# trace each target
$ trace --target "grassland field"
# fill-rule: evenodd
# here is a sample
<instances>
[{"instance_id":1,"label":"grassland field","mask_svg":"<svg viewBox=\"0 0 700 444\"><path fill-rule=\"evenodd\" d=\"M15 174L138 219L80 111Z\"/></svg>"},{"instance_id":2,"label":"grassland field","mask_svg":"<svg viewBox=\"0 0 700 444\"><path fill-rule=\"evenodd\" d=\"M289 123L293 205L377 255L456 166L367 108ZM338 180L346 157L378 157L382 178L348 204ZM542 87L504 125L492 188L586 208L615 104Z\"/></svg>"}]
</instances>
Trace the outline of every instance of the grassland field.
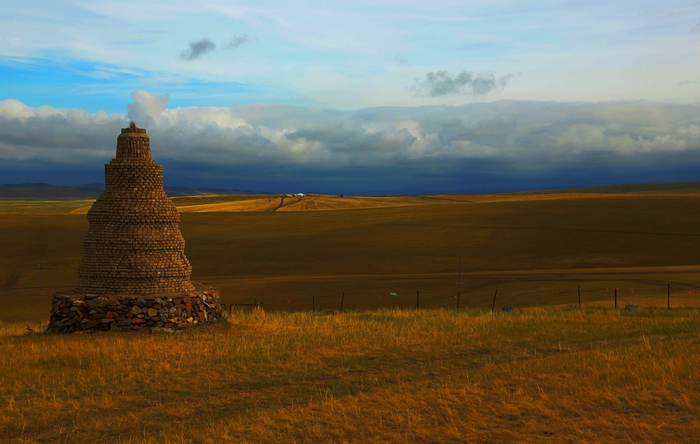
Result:
<instances>
[{"instance_id":1,"label":"grassland field","mask_svg":"<svg viewBox=\"0 0 700 444\"><path fill-rule=\"evenodd\" d=\"M193 280L219 286L225 304L262 302L267 311L322 309L338 309L344 293L344 308L415 308L417 295L423 308L456 307L458 292L460 307L490 307L497 288L497 307L577 304L579 287L583 304L613 306L613 288L618 288L619 305L665 306L667 299L667 284L671 284L672 306L700 305L700 228L698 213L700 193L678 191L672 193L551 193L474 196L366 197L309 196L282 199L278 196L213 196L174 198L181 212L181 229L186 240L186 253L194 269ZM0 319L10 321L46 319L51 294L57 289L71 287L77 282L77 264L82 254L82 239L87 229L85 214L91 202L82 200L36 201L0 200Z\"/></svg>"},{"instance_id":2,"label":"grassland field","mask_svg":"<svg viewBox=\"0 0 700 444\"><path fill-rule=\"evenodd\" d=\"M638 312L595 308L581 310L556 307L542 307L492 315L489 310L377 310L326 316L310 312L259 312L227 314L217 325L198 327L174 335L123 333L57 335L25 334L26 323L0 324L0 435L5 443L346 443L350 442L493 443L517 442L550 443L583 442L694 443L700 435L700 312L697 308L655 309ZM28 326L39 332L47 323L33 323Z\"/></svg>"},{"instance_id":3,"label":"grassland field","mask_svg":"<svg viewBox=\"0 0 700 444\"><path fill-rule=\"evenodd\" d=\"M219 286L225 303L262 301L266 310L227 314L217 323L174 334L107 334L43 335L53 290L75 285L82 238L87 230L86 201L0 201L0 435L3 443L129 443L432 442L436 443L567 442L700 442L700 266L699 193L673 190L661 193L574 193L386 198L227 196L176 198L194 280ZM612 288L619 288L620 304L642 304L640 311L613 310ZM496 288L497 306L514 305L512 313L490 310ZM346 312L328 315L324 309L338 309L343 292ZM672 310L665 309L668 283L672 291ZM420 292L421 310L415 310L416 292ZM579 287L584 309L576 308ZM455 293L460 293L461 310L456 310ZM318 312L310 312L313 297Z\"/></svg>"}]
</instances>

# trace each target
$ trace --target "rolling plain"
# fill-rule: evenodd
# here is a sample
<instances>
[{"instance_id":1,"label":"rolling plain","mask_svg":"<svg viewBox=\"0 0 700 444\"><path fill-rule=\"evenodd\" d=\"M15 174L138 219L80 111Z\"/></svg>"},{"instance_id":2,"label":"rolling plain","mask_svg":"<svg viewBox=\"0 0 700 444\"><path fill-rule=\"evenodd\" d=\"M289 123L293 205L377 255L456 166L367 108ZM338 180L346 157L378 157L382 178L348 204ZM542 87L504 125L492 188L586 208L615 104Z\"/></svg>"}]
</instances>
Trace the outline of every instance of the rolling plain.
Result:
<instances>
[{"instance_id":1,"label":"rolling plain","mask_svg":"<svg viewBox=\"0 0 700 444\"><path fill-rule=\"evenodd\" d=\"M458 292L461 307L490 308L497 288L497 304L519 307L578 303L579 287L583 303L610 307L614 302L614 288L618 288L619 304L665 306L670 283L672 305L697 305L700 287L700 226L697 215L700 193L691 191L652 193L550 193L477 196L357 197L308 196L282 199L278 196L214 196L174 198L181 213L181 229L186 240L186 253L194 269L193 280L219 286L225 304L262 302L266 311L324 309L339 309L344 294L343 308L354 309L415 307L417 297L424 308L456 307ZM77 265L82 253L82 239L87 229L87 201L29 201L7 200L0 202L0 320L43 320L54 289L73 287L77 281Z\"/></svg>"},{"instance_id":2,"label":"rolling plain","mask_svg":"<svg viewBox=\"0 0 700 444\"><path fill-rule=\"evenodd\" d=\"M652 190L641 192L573 192L467 196L357 197L204 196L175 198L194 280L218 286L225 304L263 302L265 311L232 314L216 324L173 335L106 334L55 336L36 334L46 323L52 291L74 286L90 201L1 200L0 204L0 436L11 442L525 442L697 442L700 407L700 310L700 231L698 190ZM640 305L642 310L624 311L625 305ZM510 314L499 311L505 305L516 308ZM620 310L613 309L615 288ZM490 313L496 291L495 313Z\"/></svg>"}]
</instances>

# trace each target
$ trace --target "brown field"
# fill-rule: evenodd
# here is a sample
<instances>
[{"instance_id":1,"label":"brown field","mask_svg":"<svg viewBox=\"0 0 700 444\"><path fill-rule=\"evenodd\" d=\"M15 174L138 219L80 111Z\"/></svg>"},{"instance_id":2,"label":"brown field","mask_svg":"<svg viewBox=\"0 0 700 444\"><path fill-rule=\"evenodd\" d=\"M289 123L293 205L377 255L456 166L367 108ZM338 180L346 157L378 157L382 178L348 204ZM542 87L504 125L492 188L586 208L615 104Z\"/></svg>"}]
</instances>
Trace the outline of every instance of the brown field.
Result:
<instances>
[{"instance_id":1,"label":"brown field","mask_svg":"<svg viewBox=\"0 0 700 444\"><path fill-rule=\"evenodd\" d=\"M303 197L262 196L237 196L233 197L211 196L198 196L177 198L173 199L181 213L210 213L233 212L265 212L288 211L335 210L381 208L417 205L423 205L435 203L436 198L428 197L356 197L350 196L342 198L336 196L316 195L307 195ZM69 214L87 214L90 204L70 211Z\"/></svg>"},{"instance_id":2,"label":"brown field","mask_svg":"<svg viewBox=\"0 0 700 444\"><path fill-rule=\"evenodd\" d=\"M348 198L325 196L288 197L278 211L251 210L281 205L280 196L215 196L175 198L178 207L183 210L181 227L187 243L186 252L194 268L194 280L220 286L225 304L262 302L267 310L295 310L338 309L344 293L344 308L415 307L418 291L422 308L456 307L459 292L461 307L491 307L494 291L498 289L497 305L523 306L576 304L580 286L583 304L612 306L614 287L619 288L620 304L666 305L667 284L671 284L672 306L697 305L700 288L700 226L697 215L700 193L655 194L519 194L515 195ZM55 289L70 287L77 281L76 267L82 253L81 241L88 226L84 214L70 214L85 206L85 201L23 202L0 200L0 320L41 320L46 317L50 296Z\"/></svg>"},{"instance_id":3,"label":"brown field","mask_svg":"<svg viewBox=\"0 0 700 444\"><path fill-rule=\"evenodd\" d=\"M172 335L108 334L53 336L30 333L45 328L52 291L75 285L82 238L86 232L85 201L0 201L0 435L4 442L141 443L294 442L697 442L700 435L700 309L700 230L697 192L649 193L569 193L389 198L341 198L323 195L281 200L280 196L211 196L174 199L183 212L181 225L195 280L219 286L225 304L263 301L265 311L232 314L217 324ZM640 311L613 310L613 288L619 288L619 305L643 305ZM343 293L345 313L325 317L324 310L338 310ZM669 283L673 310L665 310ZM509 314L498 309L506 304L517 308ZM584 310L576 309L580 287ZM489 311L497 288L496 312ZM419 291L421 311L414 309Z\"/></svg>"}]
</instances>

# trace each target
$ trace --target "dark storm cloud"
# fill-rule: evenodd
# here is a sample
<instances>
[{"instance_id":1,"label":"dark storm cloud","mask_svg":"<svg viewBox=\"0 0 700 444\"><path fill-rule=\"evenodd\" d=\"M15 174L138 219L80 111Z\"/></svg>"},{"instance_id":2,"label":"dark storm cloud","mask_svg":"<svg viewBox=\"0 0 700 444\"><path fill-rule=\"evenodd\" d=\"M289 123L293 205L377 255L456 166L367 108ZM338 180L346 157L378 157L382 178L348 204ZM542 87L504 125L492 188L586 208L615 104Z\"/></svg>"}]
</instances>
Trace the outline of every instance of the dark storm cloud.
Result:
<instances>
[{"instance_id":1,"label":"dark storm cloud","mask_svg":"<svg viewBox=\"0 0 700 444\"><path fill-rule=\"evenodd\" d=\"M216 48L216 44L212 41L207 38L202 39L197 41L190 42L189 47L180 54L180 58L187 60L193 60L197 59L201 57L207 53L212 52Z\"/></svg>"},{"instance_id":2,"label":"dark storm cloud","mask_svg":"<svg viewBox=\"0 0 700 444\"><path fill-rule=\"evenodd\" d=\"M700 106L636 102L574 103L504 101L453 106L393 107L369 108L356 111L320 110L271 105L245 105L228 108L167 108L167 96L140 90L133 92L128 115L150 124L148 128L154 158L165 166L166 183L173 185L204 186L276 192L287 189L335 193L465 192L568 187L610 183L697 180L700 167ZM5 181L40 182L51 178L57 183L89 183L102 174L102 165L113 157L118 130L128 124L127 116L47 108L31 108L15 100L0 101L0 173Z\"/></svg>"},{"instance_id":3,"label":"dark storm cloud","mask_svg":"<svg viewBox=\"0 0 700 444\"><path fill-rule=\"evenodd\" d=\"M86 127L64 116L55 115L44 118L38 117L32 117L20 122L15 119L0 118L0 143L31 149L39 149L46 148L57 152L67 150L93 150L97 146L107 147L102 137L106 131L119 129L125 120L119 119L100 125Z\"/></svg>"},{"instance_id":4,"label":"dark storm cloud","mask_svg":"<svg viewBox=\"0 0 700 444\"><path fill-rule=\"evenodd\" d=\"M226 46L226 47L230 49L234 49L239 47L245 44L257 41L256 37L252 37L247 34L243 34L239 35L234 35Z\"/></svg>"},{"instance_id":5,"label":"dark storm cloud","mask_svg":"<svg viewBox=\"0 0 700 444\"><path fill-rule=\"evenodd\" d=\"M438 71L436 72L428 72L423 79L417 78L413 84L412 89L416 94L434 97L456 94L469 94L479 96L485 96L492 91L496 89L503 89L509 82L509 81L520 73L511 73L498 78L491 72L477 74L467 71L463 71L457 75L453 75L446 71Z\"/></svg>"},{"instance_id":6,"label":"dark storm cloud","mask_svg":"<svg viewBox=\"0 0 700 444\"><path fill-rule=\"evenodd\" d=\"M77 110L51 110L44 114L35 112L27 116L27 107L20 102L9 99L0 103L0 164L6 161L33 162L63 162L71 164L78 164L84 162L93 162L108 155L119 131L128 121L122 116L116 116L103 113L90 114ZM110 133L114 135L106 139L105 135Z\"/></svg>"}]
</instances>

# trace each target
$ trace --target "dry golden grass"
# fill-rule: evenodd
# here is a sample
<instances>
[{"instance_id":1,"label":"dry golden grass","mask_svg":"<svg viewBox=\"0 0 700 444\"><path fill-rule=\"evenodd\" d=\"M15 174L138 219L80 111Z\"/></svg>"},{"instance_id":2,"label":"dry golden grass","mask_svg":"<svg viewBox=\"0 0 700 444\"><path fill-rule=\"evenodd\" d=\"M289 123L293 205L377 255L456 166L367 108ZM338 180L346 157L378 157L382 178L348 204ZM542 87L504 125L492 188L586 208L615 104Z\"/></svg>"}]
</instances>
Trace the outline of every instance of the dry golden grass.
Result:
<instances>
[{"instance_id":1,"label":"dry golden grass","mask_svg":"<svg viewBox=\"0 0 700 444\"><path fill-rule=\"evenodd\" d=\"M298 211L321 210L371 209L423 205L435 203L431 199L420 197L412 197L408 196L400 197L354 197L350 196L341 198L334 196L309 195L302 198L295 198L288 204L283 205L278 211Z\"/></svg>"},{"instance_id":2,"label":"dry golden grass","mask_svg":"<svg viewBox=\"0 0 700 444\"><path fill-rule=\"evenodd\" d=\"M421 205L440 203L480 203L521 202L580 199L596 199L630 197L700 197L699 190L666 190L658 191L615 193L569 192L526 192L501 194L467 195L399 196L385 197L357 197L353 196L341 197L329 195L306 195L302 197L291 197L283 198L279 195L257 195L253 194L235 195L210 195L175 197L173 199L180 212L206 213L211 212L260 212L326 210L361 209L382 208ZM64 212L75 215L86 214L92 205L93 200L24 200L2 199L0 203L0 214L23 213L43 214Z\"/></svg>"},{"instance_id":3,"label":"dry golden grass","mask_svg":"<svg viewBox=\"0 0 700 444\"><path fill-rule=\"evenodd\" d=\"M700 197L700 192L697 190L676 190L672 191L656 191L616 193L609 192L605 193L581 192L527 192L500 194L468 195L440 195L428 196L431 198L459 202L479 203L508 202L539 201L581 199L591 199L633 197Z\"/></svg>"},{"instance_id":4,"label":"dry golden grass","mask_svg":"<svg viewBox=\"0 0 700 444\"><path fill-rule=\"evenodd\" d=\"M59 199L55 200L33 199L0 199L0 216L14 215L18 214L29 215L47 215L70 214L76 211L80 214L85 214L95 200L87 199ZM80 212L85 208L84 213Z\"/></svg>"},{"instance_id":5,"label":"dry golden grass","mask_svg":"<svg viewBox=\"0 0 700 444\"><path fill-rule=\"evenodd\" d=\"M324 195L306 195L302 197L283 197L279 195L213 195L211 196L202 196L180 197L173 199L180 213L258 212L340 210L384 208L434 204L440 201L444 203L453 200L458 201L459 197L455 199L437 199L429 197L355 197L351 196L343 197ZM92 204L69 210L66 214L77 215L86 214L92 205ZM0 211L3 206L0 202Z\"/></svg>"},{"instance_id":6,"label":"dry golden grass","mask_svg":"<svg viewBox=\"0 0 700 444\"><path fill-rule=\"evenodd\" d=\"M323 316L306 313L256 313L230 316L228 322L173 335L107 334L58 336L21 335L24 325L0 324L0 434L5 442L140 443L311 442L695 442L700 434L700 353L700 312L696 309L631 312L597 309L540 308L495 315L482 311L379 311Z\"/></svg>"},{"instance_id":7,"label":"dry golden grass","mask_svg":"<svg viewBox=\"0 0 700 444\"><path fill-rule=\"evenodd\" d=\"M290 197L272 196L260 198L241 199L235 201L199 204L178 205L178 210L182 213L237 212L309 211L383 208L416 205L424 205L436 202L428 198L416 197L344 197L321 195L307 195L303 197Z\"/></svg>"},{"instance_id":8,"label":"dry golden grass","mask_svg":"<svg viewBox=\"0 0 700 444\"><path fill-rule=\"evenodd\" d=\"M208 209L204 212L183 212L181 226L197 280L220 286L225 303L263 301L267 311L233 315L219 324L172 335L107 334L55 336L24 333L44 330L53 290L74 285L87 223L84 216L62 214L85 204L78 202L19 207L0 202L0 327L0 435L4 442L148 443L307 442L695 442L700 434L700 312L697 308L700 291L698 195L607 195L599 196L473 198L474 206L458 195L423 198L339 198L316 196L287 200L276 212L231 210L281 202L264 196L178 198L178 207ZM455 308L457 291L466 310L381 310L386 306L413 307L419 289L422 308ZM338 309L342 292L346 310L375 309L328 316L295 310ZM619 306L639 304L643 311L613 310L613 287L619 288ZM666 283L671 283L673 310L657 309L666 305ZM580 286L584 310L573 309ZM489 312L495 288L499 288L494 316ZM462 253L461 283L457 275L458 252ZM42 289L38 290L37 263L41 263ZM509 314L498 311L506 304L517 308ZM394 206L367 209L374 202ZM244 262L241 289L240 259Z\"/></svg>"},{"instance_id":9,"label":"dry golden grass","mask_svg":"<svg viewBox=\"0 0 700 444\"><path fill-rule=\"evenodd\" d=\"M203 204L183 205L178 205L178 211L182 213L189 212L195 213L218 212L263 212L275 210L279 205L281 199L270 197L266 198L249 199L245 200Z\"/></svg>"}]
</instances>

